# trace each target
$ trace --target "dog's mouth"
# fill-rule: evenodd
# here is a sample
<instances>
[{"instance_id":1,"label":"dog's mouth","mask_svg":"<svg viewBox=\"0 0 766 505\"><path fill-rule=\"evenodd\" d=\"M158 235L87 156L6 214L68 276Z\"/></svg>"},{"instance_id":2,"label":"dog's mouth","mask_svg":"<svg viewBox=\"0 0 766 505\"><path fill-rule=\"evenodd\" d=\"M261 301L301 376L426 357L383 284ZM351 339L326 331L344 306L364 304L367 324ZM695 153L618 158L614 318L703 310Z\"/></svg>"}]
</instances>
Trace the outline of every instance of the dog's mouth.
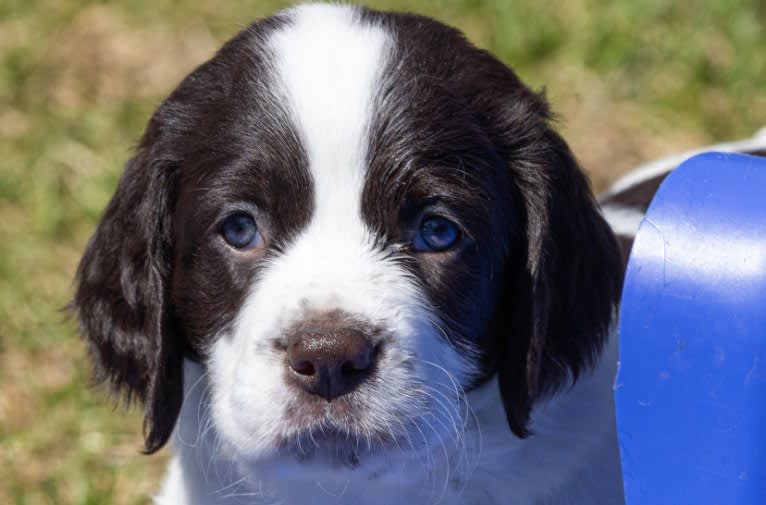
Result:
<instances>
[{"instance_id":1,"label":"dog's mouth","mask_svg":"<svg viewBox=\"0 0 766 505\"><path fill-rule=\"evenodd\" d=\"M308 465L323 465L326 469L367 471L368 467L383 464L396 465L405 461L429 459L435 446L445 453L454 447L459 450L464 441L462 431L465 427L464 417L466 413L457 405L452 409L446 399L432 404L424 400L404 408L373 412L357 394L351 394L329 402L306 398L287 409L290 414L284 426L290 428L275 439L272 454L279 460Z\"/></svg>"},{"instance_id":2,"label":"dog's mouth","mask_svg":"<svg viewBox=\"0 0 766 505\"><path fill-rule=\"evenodd\" d=\"M365 435L352 431L348 431L332 426L321 426L306 430L298 434L282 440L278 444L279 451L299 462L306 462L321 461L335 466L353 470L357 468L361 462L373 456L379 457L383 453L403 449L401 437L393 433L378 433L370 435Z\"/></svg>"},{"instance_id":3,"label":"dog's mouth","mask_svg":"<svg viewBox=\"0 0 766 505\"><path fill-rule=\"evenodd\" d=\"M241 454L237 462L248 477L247 484L255 486L266 479L278 486L307 481L324 485L338 485L344 488L352 481L375 481L388 485L406 485L420 473L411 470L415 468L429 468L429 445L425 442L413 445L398 437L389 435L369 437L332 427L325 427L305 431L288 439L280 440L269 454Z\"/></svg>"},{"instance_id":4,"label":"dog's mouth","mask_svg":"<svg viewBox=\"0 0 766 505\"><path fill-rule=\"evenodd\" d=\"M399 485L410 481L417 473L409 470L415 468L425 468L437 475L442 461L458 464L468 463L464 434L458 433L463 425L458 409L450 413L434 410L433 405L423 404L416 414L402 415L402 411L364 412L351 402L347 405L332 406L327 401L321 414L301 404L281 426L284 431L262 446L262 450L250 450L242 446L233 448L236 460L253 479L289 482L307 477L316 482L347 482L360 480L374 480Z\"/></svg>"},{"instance_id":5,"label":"dog's mouth","mask_svg":"<svg viewBox=\"0 0 766 505\"><path fill-rule=\"evenodd\" d=\"M335 467L354 469L369 458L391 457L396 453L404 454L419 448L414 446L412 431L416 431L415 420L398 410L374 413L369 410L366 398L358 392L353 392L329 402L321 398L304 394L296 395L296 401L285 409L286 430L275 441L275 447L278 454L300 463L319 462Z\"/></svg>"}]
</instances>

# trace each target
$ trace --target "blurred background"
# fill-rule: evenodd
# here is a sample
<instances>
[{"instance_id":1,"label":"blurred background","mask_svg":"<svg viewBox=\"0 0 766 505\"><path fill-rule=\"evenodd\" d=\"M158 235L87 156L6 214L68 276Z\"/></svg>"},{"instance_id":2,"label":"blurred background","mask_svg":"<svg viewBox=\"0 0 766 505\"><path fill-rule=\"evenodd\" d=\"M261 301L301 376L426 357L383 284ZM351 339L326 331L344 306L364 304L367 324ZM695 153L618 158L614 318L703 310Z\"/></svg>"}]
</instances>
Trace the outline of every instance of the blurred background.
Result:
<instances>
[{"instance_id":1,"label":"blurred background","mask_svg":"<svg viewBox=\"0 0 766 505\"><path fill-rule=\"evenodd\" d=\"M151 112L187 72L211 56L219 45L255 18L269 14L291 2L250 0L232 1L135 0L118 2L74 0L0 0L0 504L145 504L163 475L167 451L151 457L142 456L140 413L111 404L102 391L88 387L89 369L74 325L60 310L71 297L71 281L80 255ZM383 0L365 2L372 7L420 12L461 28L475 44L489 49L535 88L545 87L559 119L559 127L590 174L596 190L643 161L707 143L745 137L766 123L766 3L762 0L569 0L558 4L529 0L460 0L416 1Z\"/></svg>"}]
</instances>

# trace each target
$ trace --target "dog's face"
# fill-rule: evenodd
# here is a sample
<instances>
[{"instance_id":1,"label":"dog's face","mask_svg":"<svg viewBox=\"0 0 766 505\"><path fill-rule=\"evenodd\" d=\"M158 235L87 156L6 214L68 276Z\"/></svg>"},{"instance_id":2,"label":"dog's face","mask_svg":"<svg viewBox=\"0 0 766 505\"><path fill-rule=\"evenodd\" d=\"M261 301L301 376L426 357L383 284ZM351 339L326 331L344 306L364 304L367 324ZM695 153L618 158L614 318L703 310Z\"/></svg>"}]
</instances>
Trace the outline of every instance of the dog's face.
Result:
<instances>
[{"instance_id":1,"label":"dog's face","mask_svg":"<svg viewBox=\"0 0 766 505\"><path fill-rule=\"evenodd\" d=\"M184 80L154 115L81 262L75 305L99 376L145 405L148 451L162 447L173 429L182 402L183 357L201 362L209 388L205 407L217 436L243 465L328 459L352 470L384 451L391 459L459 443L465 412L465 394L496 375L511 431L524 437L534 400L576 377L600 351L619 292L620 266L614 239L596 209L587 183L564 142L549 128L547 104L498 61L467 43L458 32L425 18L334 6L303 6L252 25Z\"/></svg>"}]
</instances>

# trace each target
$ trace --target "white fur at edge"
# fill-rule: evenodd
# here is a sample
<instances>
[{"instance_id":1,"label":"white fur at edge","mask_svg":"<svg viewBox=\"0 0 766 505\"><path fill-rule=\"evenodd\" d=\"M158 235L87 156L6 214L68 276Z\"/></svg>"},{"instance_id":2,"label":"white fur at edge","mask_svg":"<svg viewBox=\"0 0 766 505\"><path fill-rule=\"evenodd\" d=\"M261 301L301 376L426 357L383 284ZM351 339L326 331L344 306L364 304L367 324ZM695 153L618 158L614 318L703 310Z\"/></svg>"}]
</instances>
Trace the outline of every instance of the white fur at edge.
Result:
<instances>
[{"instance_id":1,"label":"white fur at edge","mask_svg":"<svg viewBox=\"0 0 766 505\"><path fill-rule=\"evenodd\" d=\"M532 421L533 438L521 441L509 431L495 381L467 395L475 416L462 412L454 382L463 383L472 371L464 358L440 336L438 313L423 304L424 296L415 280L373 247L369 231L361 218L360 201L365 172L364 155L375 87L390 47L389 35L380 29L361 27L353 21L353 10L342 5L301 6L288 12L293 22L273 35L270 44L275 56L276 90L287 103L308 155L316 201L312 221L279 258L265 268L242 308L232 332L219 337L211 349L207 374L190 362L185 363L185 400L173 440L175 456L156 503L178 505L257 503L370 504L411 503L479 504L584 503L621 503L621 490L612 393L617 348L614 337L594 373L583 377L576 386L536 406ZM342 309L386 328L395 338L386 348L385 380L366 387L373 405L367 422L370 426L391 421L391 413L425 408L417 386L421 383L440 392L444 405L424 404L444 423L418 426L430 451L379 451L352 470L334 468L328 461L299 462L278 452L274 441L290 429L283 410L291 393L283 379L284 360L268 344L307 309ZM450 422L460 412L464 431L455 437ZM414 370L397 366L410 358Z\"/></svg>"},{"instance_id":2,"label":"white fur at edge","mask_svg":"<svg viewBox=\"0 0 766 505\"><path fill-rule=\"evenodd\" d=\"M734 142L717 144L679 154L668 156L645 164L631 171L613 183L610 187L599 199L603 200L614 194L621 192L659 175L669 172L694 155L709 151L728 152L742 152L766 149L766 127L764 127L751 138ZM634 207L611 203L607 203L602 206L603 215L615 233L620 235L635 236L644 217L645 213L641 210Z\"/></svg>"},{"instance_id":3,"label":"white fur at edge","mask_svg":"<svg viewBox=\"0 0 766 505\"><path fill-rule=\"evenodd\" d=\"M614 204L606 204L601 207L603 215L615 234L622 235L635 236L643 219L645 214L642 210L626 206Z\"/></svg>"}]
</instances>

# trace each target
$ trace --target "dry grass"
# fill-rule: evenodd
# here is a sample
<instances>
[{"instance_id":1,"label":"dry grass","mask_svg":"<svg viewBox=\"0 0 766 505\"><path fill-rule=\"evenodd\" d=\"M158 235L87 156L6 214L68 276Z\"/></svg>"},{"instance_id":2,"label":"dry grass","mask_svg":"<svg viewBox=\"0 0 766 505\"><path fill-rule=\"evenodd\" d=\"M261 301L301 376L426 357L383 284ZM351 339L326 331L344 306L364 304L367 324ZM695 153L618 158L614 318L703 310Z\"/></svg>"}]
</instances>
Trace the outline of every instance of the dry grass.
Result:
<instances>
[{"instance_id":1,"label":"dry grass","mask_svg":"<svg viewBox=\"0 0 766 505\"><path fill-rule=\"evenodd\" d=\"M89 234L115 186L122 164L154 107L188 71L211 55L219 44L253 19L288 4L280 1L207 2L144 0L102 3L79 0L7 0L0 5L0 243L0 503L31 504L143 503L160 479L166 456L141 457L140 413L113 407L100 391L88 388L88 365L74 327L58 309L68 302L75 265ZM377 7L417 10L461 27L473 41L500 56L536 87L546 86L564 133L599 188L620 173L645 160L707 142L745 136L766 122L766 50L766 9L760 0L709 0L694 2L580 0L553 5L526 0L444 0L415 4L401 0L368 2Z\"/></svg>"}]
</instances>

